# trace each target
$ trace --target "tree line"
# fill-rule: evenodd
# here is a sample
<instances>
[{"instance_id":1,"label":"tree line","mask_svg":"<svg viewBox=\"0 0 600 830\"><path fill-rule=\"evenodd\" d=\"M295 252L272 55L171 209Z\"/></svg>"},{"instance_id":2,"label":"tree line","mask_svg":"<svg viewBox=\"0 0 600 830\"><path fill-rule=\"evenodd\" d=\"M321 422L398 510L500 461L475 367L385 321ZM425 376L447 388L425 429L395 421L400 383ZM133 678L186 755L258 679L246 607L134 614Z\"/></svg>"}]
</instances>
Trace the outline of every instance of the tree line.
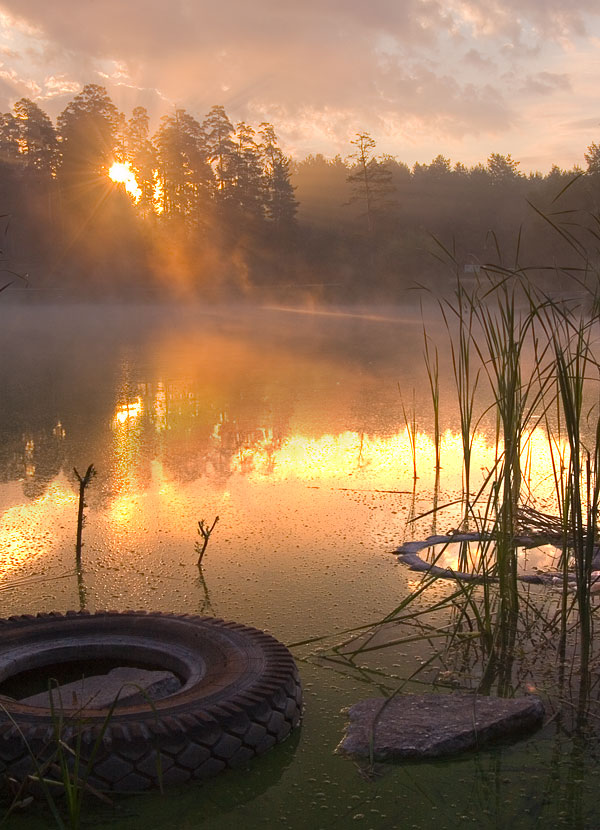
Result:
<instances>
[{"instance_id":1,"label":"tree line","mask_svg":"<svg viewBox=\"0 0 600 830\"><path fill-rule=\"evenodd\" d=\"M243 279L238 273L266 245L275 252L293 232L297 205L290 179L290 160L282 153L273 125L262 122L257 130L243 121L233 126L222 106L213 106L202 123L182 108L164 116L154 136L150 134L150 121L146 108L136 107L129 118L118 110L103 87L89 83L57 117L56 126L37 104L24 98L0 118L0 173L7 211L11 216L11 250L23 266L35 265L42 270L45 262L53 273L42 280L45 285L101 291L112 288L136 291L158 289L164 277L165 290L197 288L211 290L228 283L231 289ZM128 196L108 178L115 162L128 168L135 179ZM148 284L148 273L155 275L154 283Z\"/></svg>"},{"instance_id":2,"label":"tree line","mask_svg":"<svg viewBox=\"0 0 600 830\"><path fill-rule=\"evenodd\" d=\"M298 298L307 293L338 301L400 295L407 287L426 278L439 288L450 275L435 256L441 251L467 272L490 260L515 260L529 268L544 267L544 279L550 280L548 265L562 263L570 249L559 226L565 217L598 215L600 147L592 143L585 154L586 168L524 174L511 156L492 153L485 163L468 168L439 154L431 163L409 166L391 156L377 153L376 143L368 132L359 132L350 143L348 157L328 159L319 154L293 161L282 152L273 125L263 122L256 128L244 122L232 124L223 106L213 106L202 122L182 108L165 115L153 135L147 110L137 106L129 117L119 111L103 87L89 83L70 101L54 123L32 100L22 99L0 118L0 181L2 185L6 260L15 271L30 271L34 287L73 294L155 296L193 294L201 298L247 296L260 292ZM116 161L133 175L127 187L110 182L109 171Z\"/></svg>"},{"instance_id":3,"label":"tree line","mask_svg":"<svg viewBox=\"0 0 600 830\"><path fill-rule=\"evenodd\" d=\"M416 284L428 284L437 290L453 284L455 271L470 276L487 264L508 268L521 267L550 288L564 288L564 269L582 268L582 256L574 249L582 245L591 264L600 263L600 250L596 251L600 218L600 146L590 145L584 155L586 166L562 169L555 164L547 174L521 172L519 162L509 154L492 153L485 162L469 167L438 154L429 164L417 163L411 167L391 156L377 153L376 143L368 133L359 133L352 142L352 152L345 158L314 155L293 164L292 178L299 202L298 221L311 244L304 247L312 269L321 274L344 271L347 288L361 297L401 295Z\"/></svg>"}]
</instances>

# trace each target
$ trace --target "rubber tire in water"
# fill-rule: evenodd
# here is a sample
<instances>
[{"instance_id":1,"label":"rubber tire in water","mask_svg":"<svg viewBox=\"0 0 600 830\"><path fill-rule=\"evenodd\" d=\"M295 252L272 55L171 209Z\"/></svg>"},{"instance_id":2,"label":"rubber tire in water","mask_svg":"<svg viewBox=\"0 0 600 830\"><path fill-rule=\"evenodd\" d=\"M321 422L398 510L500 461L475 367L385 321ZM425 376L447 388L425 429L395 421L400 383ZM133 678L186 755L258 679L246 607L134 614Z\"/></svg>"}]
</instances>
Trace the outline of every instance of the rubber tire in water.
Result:
<instances>
[{"instance_id":1,"label":"rubber tire in water","mask_svg":"<svg viewBox=\"0 0 600 830\"><path fill-rule=\"evenodd\" d=\"M177 784L212 776L225 769L243 764L285 739L300 722L302 694L297 668L289 651L270 635L250 627L213 618L152 612L68 612L15 617L0 621L0 683L20 673L71 662L112 660L172 671L183 681L177 692L152 704L121 705L112 711L86 709L85 715L66 708L61 736L68 739L80 733L82 761L94 756L88 783L102 789L127 791L148 789L159 784ZM42 761L53 751L57 717L47 708L31 706L3 697L0 709L0 770L19 779L32 771L32 754Z\"/></svg>"}]
</instances>

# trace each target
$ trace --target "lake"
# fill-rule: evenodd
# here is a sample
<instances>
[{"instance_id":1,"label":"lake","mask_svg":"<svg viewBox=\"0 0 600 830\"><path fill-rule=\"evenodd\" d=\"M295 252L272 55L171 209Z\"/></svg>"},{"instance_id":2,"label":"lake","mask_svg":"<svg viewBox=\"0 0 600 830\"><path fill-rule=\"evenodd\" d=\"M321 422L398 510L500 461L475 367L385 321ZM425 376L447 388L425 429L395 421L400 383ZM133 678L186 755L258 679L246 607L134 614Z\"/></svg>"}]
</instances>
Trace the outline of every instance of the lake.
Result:
<instances>
[{"instance_id":1,"label":"lake","mask_svg":"<svg viewBox=\"0 0 600 830\"><path fill-rule=\"evenodd\" d=\"M363 654L355 667L329 651L316 655L314 650L347 639L347 629L381 620L420 585L421 576L399 563L391 551L401 543L458 527L461 518L462 450L452 368L443 323L433 308L424 315L428 333L440 348L441 472L436 477L431 394L423 357L423 322L419 305L326 313L316 309L104 306L50 306L4 303L0 308L1 379L0 420L0 588L3 616L44 610L151 609L215 615L265 629L288 645L326 636L330 639L293 647L305 689L305 718L294 737L243 769L230 772L201 786L117 800L114 809L88 799L88 827L229 828L236 824L298 828L530 828L548 825L585 828L597 826L595 795L600 784L596 738L581 743L554 716L542 731L519 742L444 762L385 766L374 777L335 752L345 725L343 708L363 698L393 691L430 658L434 647L422 640ZM524 479L540 508L551 506L548 440L540 427L530 436ZM474 439L473 490L477 488L497 459L494 420L482 389L480 407L483 414ZM98 472L88 489L81 578L75 573L76 469L81 473L92 463ZM196 566L197 521L221 517L209 542L201 573ZM448 668L437 661L406 685L406 691L427 690ZM15 828L52 826L36 810L11 819ZM433 585L417 602L422 609L452 589L448 582ZM548 567L551 553L526 551L524 570ZM522 680L545 695L540 673ZM546 602L547 588L531 588L534 601Z\"/></svg>"}]
</instances>

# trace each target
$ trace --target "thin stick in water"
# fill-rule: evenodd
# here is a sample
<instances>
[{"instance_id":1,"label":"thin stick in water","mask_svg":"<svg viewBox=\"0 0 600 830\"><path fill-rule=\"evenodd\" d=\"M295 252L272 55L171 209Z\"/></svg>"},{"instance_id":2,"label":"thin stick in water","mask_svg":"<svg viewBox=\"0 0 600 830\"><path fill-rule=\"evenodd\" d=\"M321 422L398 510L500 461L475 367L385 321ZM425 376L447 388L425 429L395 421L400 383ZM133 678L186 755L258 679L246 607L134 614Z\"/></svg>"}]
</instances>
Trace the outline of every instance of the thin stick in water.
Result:
<instances>
[{"instance_id":1,"label":"thin stick in water","mask_svg":"<svg viewBox=\"0 0 600 830\"><path fill-rule=\"evenodd\" d=\"M210 528L204 519L198 522L198 532L202 537L203 541L201 545L198 541L196 544L196 549L199 554L197 565L201 567L203 557L207 548L210 537L216 525L219 520L219 516L217 514Z\"/></svg>"},{"instance_id":2,"label":"thin stick in water","mask_svg":"<svg viewBox=\"0 0 600 830\"><path fill-rule=\"evenodd\" d=\"M73 469L76 477L79 482L79 498L77 522L76 549L76 559L78 566L81 562L81 553L83 545L82 540L82 532L84 521L85 495L85 491L96 471L92 463L90 464L84 476L80 475L76 468Z\"/></svg>"}]
</instances>

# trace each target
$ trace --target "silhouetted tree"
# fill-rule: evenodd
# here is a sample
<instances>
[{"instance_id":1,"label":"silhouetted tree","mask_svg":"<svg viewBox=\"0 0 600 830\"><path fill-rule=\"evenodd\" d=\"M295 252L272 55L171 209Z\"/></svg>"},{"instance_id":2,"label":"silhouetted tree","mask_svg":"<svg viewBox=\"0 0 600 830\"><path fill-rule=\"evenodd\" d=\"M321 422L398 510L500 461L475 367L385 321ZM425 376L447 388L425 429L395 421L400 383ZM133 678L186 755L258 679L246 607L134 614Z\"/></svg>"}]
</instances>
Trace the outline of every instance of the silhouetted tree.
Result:
<instances>
[{"instance_id":1,"label":"silhouetted tree","mask_svg":"<svg viewBox=\"0 0 600 830\"><path fill-rule=\"evenodd\" d=\"M234 129L222 105L216 105L212 107L202 125L206 138L207 155L213 166L218 202L225 202L231 197L236 175L236 150L233 137Z\"/></svg>"},{"instance_id":2,"label":"silhouetted tree","mask_svg":"<svg viewBox=\"0 0 600 830\"><path fill-rule=\"evenodd\" d=\"M157 153L149 137L149 117L145 107L136 107L126 125L124 131L125 159L129 164L134 174L141 191L139 204L142 211L145 215L152 214L154 207L155 173L158 164Z\"/></svg>"},{"instance_id":3,"label":"silhouetted tree","mask_svg":"<svg viewBox=\"0 0 600 830\"><path fill-rule=\"evenodd\" d=\"M162 117L159 129L154 138L154 142L157 149L158 173L162 189L161 200L161 208L165 217L180 216L192 222L198 222L209 197L209 187L212 181L212 173L208 160L205 134L200 123L183 109L178 109L174 114Z\"/></svg>"},{"instance_id":4,"label":"silhouetted tree","mask_svg":"<svg viewBox=\"0 0 600 830\"><path fill-rule=\"evenodd\" d=\"M515 179L521 175L518 170L520 162L513 160L510 154L505 156L497 153L492 153L487 160L487 166L488 172L493 183L503 183Z\"/></svg>"},{"instance_id":5,"label":"silhouetted tree","mask_svg":"<svg viewBox=\"0 0 600 830\"><path fill-rule=\"evenodd\" d=\"M8 168L13 168L19 161L19 131L17 121L12 113L0 114L0 162Z\"/></svg>"},{"instance_id":6,"label":"silhouetted tree","mask_svg":"<svg viewBox=\"0 0 600 830\"><path fill-rule=\"evenodd\" d=\"M260 150L263 160L264 180L265 186L264 190L267 214L278 230L287 231L293 227L298 204L294 195L294 189L290 180L290 161L283 153L279 147L275 130L271 124L264 122L260 125L259 132L261 139Z\"/></svg>"},{"instance_id":7,"label":"silhouetted tree","mask_svg":"<svg viewBox=\"0 0 600 830\"><path fill-rule=\"evenodd\" d=\"M415 174L426 175L433 179L441 179L452 172L451 160L440 154L435 157L429 165L415 165Z\"/></svg>"},{"instance_id":8,"label":"silhouetted tree","mask_svg":"<svg viewBox=\"0 0 600 830\"><path fill-rule=\"evenodd\" d=\"M235 130L222 106L213 106L202 124L182 108L164 117L153 139L149 137L149 113L137 106L127 121L101 86L89 84L69 103L58 118L57 131L39 105L23 97L11 113L0 114L0 182L3 199L1 213L10 215L9 258L42 264L45 274L60 274L104 296L113 272L120 290L160 291L159 284L148 278L148 261L156 273L170 273L182 290L201 286L204 296L227 289L246 292L254 283L265 287L279 280L290 285L300 273L343 292L344 298L386 296L399 285L437 273L437 265L427 252L432 234L450 242L460 262L489 261L496 256L495 239L511 257L519 227L525 225L530 267L551 256L558 262L564 258L564 240L551 236L548 224L532 215L528 202L545 207L581 169L563 170L555 166L546 176L538 172L522 175L511 155L491 154L486 163L468 168L439 154L428 164L415 164L412 169L396 158L377 154L375 141L367 131L355 135L351 157L328 159L318 155L294 163L281 151L273 125L264 122L258 129L241 120ZM560 196L568 211L597 211L600 145L590 144L585 155L588 175ZM106 174L114 161L128 162L142 192L135 205L123 188L113 187ZM518 264L526 264L522 245ZM50 260L61 268L47 269Z\"/></svg>"},{"instance_id":9,"label":"silhouetted tree","mask_svg":"<svg viewBox=\"0 0 600 830\"><path fill-rule=\"evenodd\" d=\"M393 191L393 185L391 179L391 173L385 161L378 160L373 153L376 143L369 133L358 133L350 143L356 147L356 151L348 157L354 162L353 168L347 179L352 187L351 201L360 203L367 223L367 228L369 235L373 234L375 227L376 215L389 205L390 196Z\"/></svg>"},{"instance_id":10,"label":"silhouetted tree","mask_svg":"<svg viewBox=\"0 0 600 830\"><path fill-rule=\"evenodd\" d=\"M584 154L584 157L587 163L587 173L594 174L600 173L600 145L593 143L588 146L587 150Z\"/></svg>"},{"instance_id":11,"label":"silhouetted tree","mask_svg":"<svg viewBox=\"0 0 600 830\"><path fill-rule=\"evenodd\" d=\"M236 154L234 164L235 178L234 176L235 200L243 213L256 217L264 218L263 189L263 173L258 145L255 139L256 134L254 129L243 121L236 125L235 142Z\"/></svg>"},{"instance_id":12,"label":"silhouetted tree","mask_svg":"<svg viewBox=\"0 0 600 830\"><path fill-rule=\"evenodd\" d=\"M71 186L84 187L92 183L100 177L105 177L111 165L116 159L120 141L119 132L122 121L122 117L104 88L95 84L87 84L58 117L57 122L58 131L61 138L61 151L62 159L60 175Z\"/></svg>"},{"instance_id":13,"label":"silhouetted tree","mask_svg":"<svg viewBox=\"0 0 600 830\"><path fill-rule=\"evenodd\" d=\"M13 107L18 145L22 161L26 169L37 172L46 176L50 176L55 172L58 158L58 144L55 129L49 117L38 105L26 98L21 98Z\"/></svg>"}]
</instances>

